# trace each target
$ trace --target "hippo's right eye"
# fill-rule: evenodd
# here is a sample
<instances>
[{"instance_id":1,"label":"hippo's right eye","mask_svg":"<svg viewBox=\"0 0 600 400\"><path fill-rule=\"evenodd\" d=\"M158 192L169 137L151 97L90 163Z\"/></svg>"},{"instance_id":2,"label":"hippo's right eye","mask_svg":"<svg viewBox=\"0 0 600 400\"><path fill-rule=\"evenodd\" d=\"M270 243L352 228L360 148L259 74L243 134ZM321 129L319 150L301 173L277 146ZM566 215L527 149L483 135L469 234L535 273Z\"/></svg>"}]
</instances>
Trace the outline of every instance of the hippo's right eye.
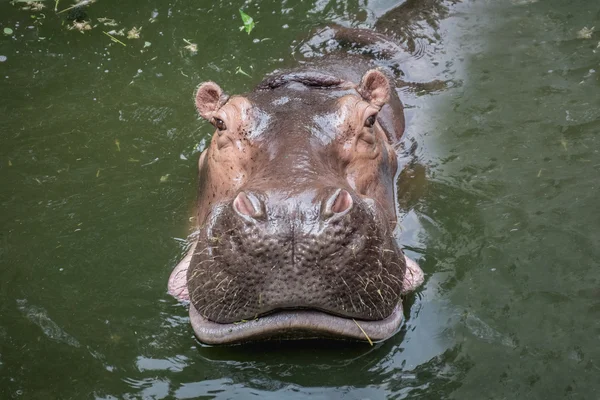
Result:
<instances>
[{"instance_id":1,"label":"hippo's right eye","mask_svg":"<svg viewBox=\"0 0 600 400\"><path fill-rule=\"evenodd\" d=\"M214 126L220 131L226 130L226 126L223 120L222 120L218 118L214 118Z\"/></svg>"},{"instance_id":2,"label":"hippo's right eye","mask_svg":"<svg viewBox=\"0 0 600 400\"><path fill-rule=\"evenodd\" d=\"M365 120L365 127L370 128L375 124L376 120L376 116L375 114L370 116Z\"/></svg>"}]
</instances>

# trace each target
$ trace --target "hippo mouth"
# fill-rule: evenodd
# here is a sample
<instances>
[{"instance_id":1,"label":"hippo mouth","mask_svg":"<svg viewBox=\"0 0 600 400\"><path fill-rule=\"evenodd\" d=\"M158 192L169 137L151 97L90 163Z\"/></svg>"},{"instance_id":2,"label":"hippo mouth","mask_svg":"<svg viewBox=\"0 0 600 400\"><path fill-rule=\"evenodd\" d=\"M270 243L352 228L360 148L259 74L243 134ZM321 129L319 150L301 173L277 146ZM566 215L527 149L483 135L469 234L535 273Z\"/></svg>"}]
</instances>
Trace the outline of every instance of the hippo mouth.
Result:
<instances>
[{"instance_id":1,"label":"hippo mouth","mask_svg":"<svg viewBox=\"0 0 600 400\"><path fill-rule=\"evenodd\" d=\"M277 339L283 340L290 339L341 339L374 342L382 341L394 335L400 328L403 317L401 302L397 304L391 315L384 319L373 321L359 320L342 317L316 310L306 309L279 310L252 320L233 323L216 323L204 318L191 304L189 312L191 324L198 339L202 342L208 344L228 344L255 341Z\"/></svg>"},{"instance_id":2,"label":"hippo mouth","mask_svg":"<svg viewBox=\"0 0 600 400\"><path fill-rule=\"evenodd\" d=\"M403 319L402 299L396 303L391 313L385 318L374 320L367 320L338 315L317 309L303 308L276 309L252 319L226 323L212 321L201 315L190 300L186 276L196 246L194 245L188 254L173 271L169 280L169 293L179 300L189 304L189 313L191 325L196 336L201 342L212 345L225 344L234 344L246 342L274 339L284 340L289 339L340 339L373 342L383 341L396 334L400 329ZM410 292L423 283L424 277L423 272L417 263L404 255L406 268L404 278L402 295Z\"/></svg>"}]
</instances>

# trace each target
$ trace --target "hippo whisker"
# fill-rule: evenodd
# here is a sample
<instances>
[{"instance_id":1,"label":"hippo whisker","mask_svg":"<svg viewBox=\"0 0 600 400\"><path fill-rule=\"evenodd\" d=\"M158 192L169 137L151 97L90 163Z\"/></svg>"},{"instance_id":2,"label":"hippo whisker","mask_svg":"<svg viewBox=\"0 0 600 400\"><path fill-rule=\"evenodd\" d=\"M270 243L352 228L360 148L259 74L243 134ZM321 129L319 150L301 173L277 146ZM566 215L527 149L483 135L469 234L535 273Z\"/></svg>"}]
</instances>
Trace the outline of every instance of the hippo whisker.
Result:
<instances>
[{"instance_id":1,"label":"hippo whisker","mask_svg":"<svg viewBox=\"0 0 600 400\"><path fill-rule=\"evenodd\" d=\"M219 282L213 290L215 290L215 291L219 289L221 285L222 284L227 281L230 283L226 287L221 290L226 291L228 287L231 283L233 279L229 278L230 277L225 277L224 279Z\"/></svg>"},{"instance_id":2,"label":"hippo whisker","mask_svg":"<svg viewBox=\"0 0 600 400\"><path fill-rule=\"evenodd\" d=\"M201 250L199 252L196 248L194 252L193 251L193 256L200 256L209 253L211 249L208 245Z\"/></svg>"},{"instance_id":3,"label":"hippo whisker","mask_svg":"<svg viewBox=\"0 0 600 400\"><path fill-rule=\"evenodd\" d=\"M401 292L396 292L396 290L394 289L398 284L398 282L393 286L390 285L383 280L381 276L378 282L386 288L386 293L389 292L391 292L393 298L396 298L397 300L396 302L400 301L399 300L399 293ZM382 298L383 301L383 297L380 292L380 295Z\"/></svg>"},{"instance_id":4,"label":"hippo whisker","mask_svg":"<svg viewBox=\"0 0 600 400\"><path fill-rule=\"evenodd\" d=\"M368 308L370 313L374 312L378 314L379 318L383 319L385 317L378 308L376 303L372 299L370 294L368 294L368 299L367 299L371 304L373 306Z\"/></svg>"},{"instance_id":5,"label":"hippo whisker","mask_svg":"<svg viewBox=\"0 0 600 400\"><path fill-rule=\"evenodd\" d=\"M187 280L188 279L197 279L207 274L205 273L207 272L203 271L195 270L188 274Z\"/></svg>"},{"instance_id":6,"label":"hippo whisker","mask_svg":"<svg viewBox=\"0 0 600 400\"><path fill-rule=\"evenodd\" d=\"M204 314L213 309L217 307L214 306L221 304L224 304L228 302L227 297L227 293L224 293L222 297L217 299L210 303L207 303L201 310L199 309L198 311ZM221 307L217 308L219 311L219 316L225 311L225 307ZM229 304L229 308L227 309L231 309L236 303L234 302ZM235 298L237 294L235 291L233 297Z\"/></svg>"},{"instance_id":7,"label":"hippo whisker","mask_svg":"<svg viewBox=\"0 0 600 400\"><path fill-rule=\"evenodd\" d=\"M357 296L360 301L360 303L362 303L365 307L366 309L370 309L369 308L362 298L360 294L358 293L357 292Z\"/></svg>"}]
</instances>

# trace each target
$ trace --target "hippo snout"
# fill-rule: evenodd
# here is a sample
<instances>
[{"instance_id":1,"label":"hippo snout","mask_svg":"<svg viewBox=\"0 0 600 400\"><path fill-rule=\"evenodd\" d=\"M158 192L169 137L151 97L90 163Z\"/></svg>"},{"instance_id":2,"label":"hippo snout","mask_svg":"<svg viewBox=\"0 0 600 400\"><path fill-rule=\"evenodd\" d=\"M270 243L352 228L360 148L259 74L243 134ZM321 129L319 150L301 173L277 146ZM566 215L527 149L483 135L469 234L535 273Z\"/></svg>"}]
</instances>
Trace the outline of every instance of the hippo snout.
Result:
<instances>
[{"instance_id":1,"label":"hippo snout","mask_svg":"<svg viewBox=\"0 0 600 400\"><path fill-rule=\"evenodd\" d=\"M190 290L190 302L205 319L219 323L228 323L255 318L281 310L292 309L314 309L341 316L366 320L380 320L390 315L400 300L404 267L403 258L394 245L390 232L381 231L384 224L377 212L358 196L343 188L324 189L324 194L305 192L292 196L248 190L240 191L231 202L220 207L205 230L206 234L200 241L188 272L188 286L197 290Z\"/></svg>"}]
</instances>

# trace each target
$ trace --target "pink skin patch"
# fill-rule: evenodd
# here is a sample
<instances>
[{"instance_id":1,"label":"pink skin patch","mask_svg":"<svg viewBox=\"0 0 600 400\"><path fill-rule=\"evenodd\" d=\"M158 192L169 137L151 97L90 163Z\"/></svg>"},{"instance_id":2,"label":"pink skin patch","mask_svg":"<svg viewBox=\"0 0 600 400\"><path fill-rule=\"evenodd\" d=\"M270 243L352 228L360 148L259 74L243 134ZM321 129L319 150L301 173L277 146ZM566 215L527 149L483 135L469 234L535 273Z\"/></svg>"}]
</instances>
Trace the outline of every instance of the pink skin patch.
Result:
<instances>
[{"instance_id":1,"label":"pink skin patch","mask_svg":"<svg viewBox=\"0 0 600 400\"><path fill-rule=\"evenodd\" d=\"M171 274L168 283L168 293L181 302L189 302L189 294L187 286L187 271L193 255L196 246L195 242L186 255L175 268ZM405 256L406 267L407 267L404 277L403 288L402 294L404 295L415 290L424 283L424 273L417 263L413 260Z\"/></svg>"},{"instance_id":2,"label":"pink skin patch","mask_svg":"<svg viewBox=\"0 0 600 400\"><path fill-rule=\"evenodd\" d=\"M168 293L177 299L182 302L189 302L189 294L187 286L187 271L193 255L197 242L195 242L190 249L184 258L183 258L172 272L168 282Z\"/></svg>"}]
</instances>

